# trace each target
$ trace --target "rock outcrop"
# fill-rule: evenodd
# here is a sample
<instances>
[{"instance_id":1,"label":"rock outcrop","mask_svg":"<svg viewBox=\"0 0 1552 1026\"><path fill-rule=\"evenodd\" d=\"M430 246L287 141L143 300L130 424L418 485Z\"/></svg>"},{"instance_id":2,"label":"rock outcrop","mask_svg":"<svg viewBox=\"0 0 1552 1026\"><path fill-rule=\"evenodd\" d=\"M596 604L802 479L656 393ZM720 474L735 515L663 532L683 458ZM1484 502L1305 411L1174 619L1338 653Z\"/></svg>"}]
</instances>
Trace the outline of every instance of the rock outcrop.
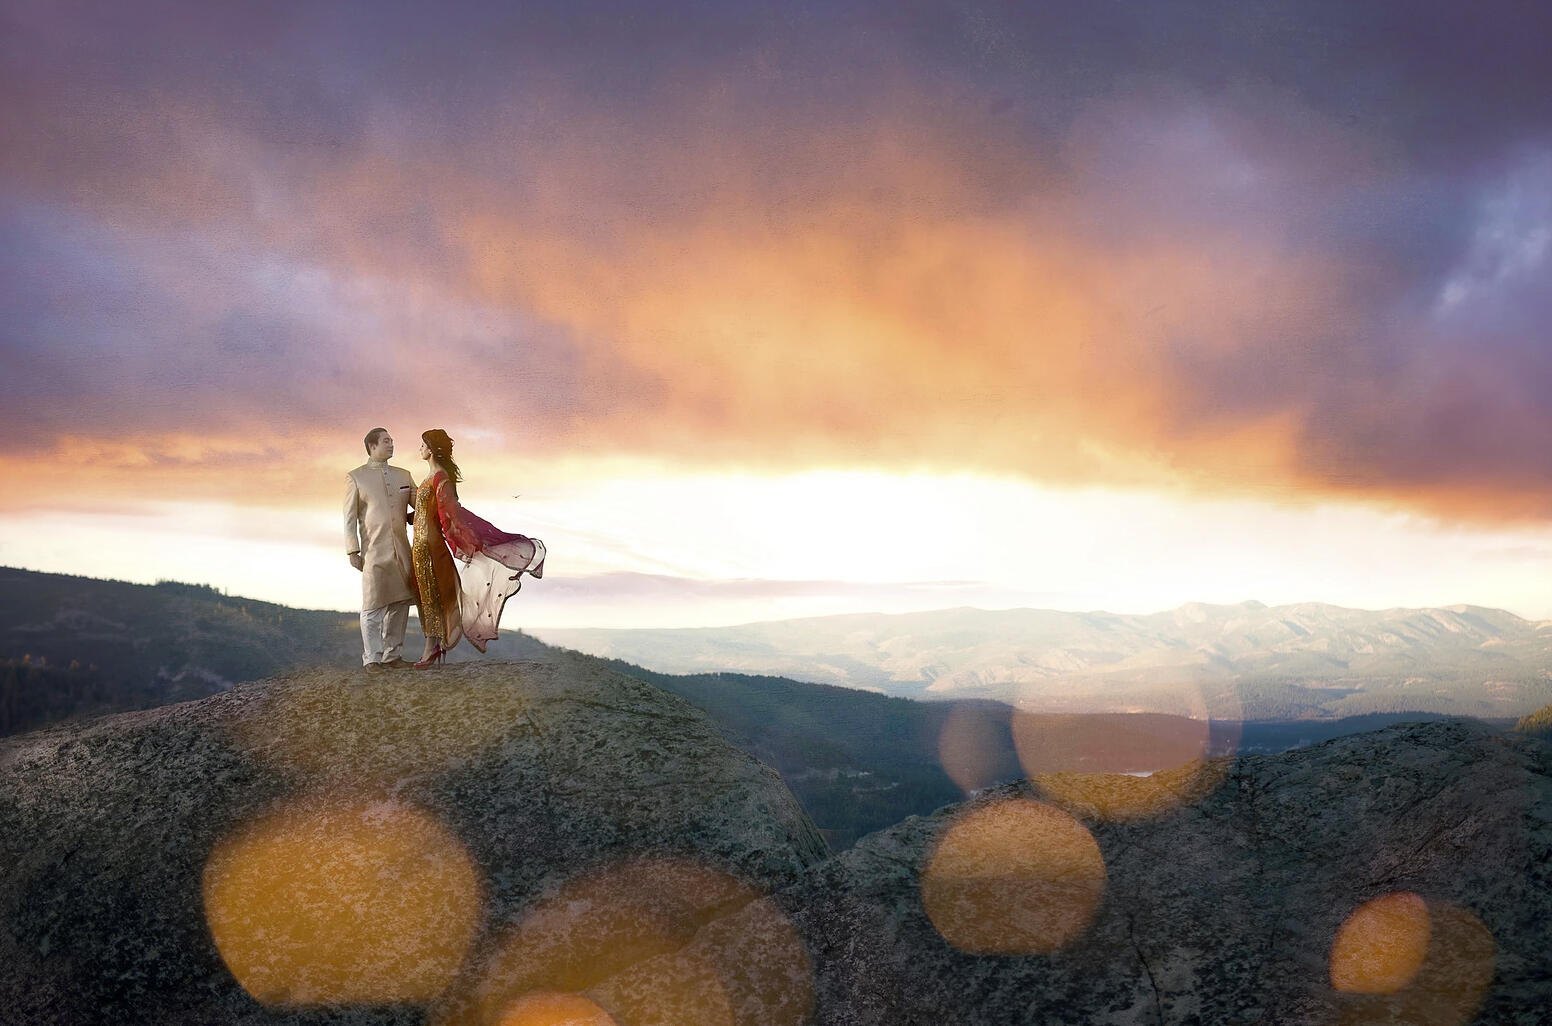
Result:
<instances>
[{"instance_id":1,"label":"rock outcrop","mask_svg":"<svg viewBox=\"0 0 1552 1026\"><path fill-rule=\"evenodd\" d=\"M23 1023L425 1023L431 1026L804 1026L990 1024L1546 1024L1552 991L1552 758L1542 743L1460 720L1407 725L1286 754L1209 763L1149 778L1047 775L886 830L831 858L779 778L723 741L694 708L648 685L578 663L457 665L436 674L323 672L249 685L207 700L26 735L0 747L0 1021Z\"/></svg>"},{"instance_id":2,"label":"rock outcrop","mask_svg":"<svg viewBox=\"0 0 1552 1026\"><path fill-rule=\"evenodd\" d=\"M1275 756L1236 759L1211 793L1149 818L1119 824L1096 818L1094 806L1068 796L1069 808L1091 833L1104 864L1099 876L1070 859L1051 870L1036 855L991 885L1008 897L1057 873L1100 880L1104 893L1092 911L1068 902L1071 917L1089 916L1083 933L1047 953L1029 951L1043 924L1017 908L987 900L965 906L978 922L1024 938L1026 953L971 954L952 946L953 910L932 917L923 899L933 851L976 811L1053 798L1028 782L981 793L972 802L874 834L817 868L785 894L817 966L817 1020L829 1026L1040 1023L1307 1026L1311 1024L1544 1025L1552 1021L1552 771L1547 748L1466 720L1400 726ZM1332 983L1339 934L1360 940L1367 927L1371 944L1360 947L1343 991ZM1412 921L1385 908L1385 900L1418 910ZM1413 949L1419 964L1385 975Z\"/></svg>"},{"instance_id":3,"label":"rock outcrop","mask_svg":"<svg viewBox=\"0 0 1552 1026\"><path fill-rule=\"evenodd\" d=\"M651 1010L683 996L619 974L635 963L676 953L715 920L753 919L772 939L745 936L734 955L764 968L809 975L802 948L764 894L790 884L827 854L822 841L775 773L728 745L700 713L673 695L620 675L563 664L464 664L434 673L323 671L247 685L201 701L38 732L0 745L0 1021L19 1024L357 1022L464 1022L520 995L488 973L511 960L512 937L549 949L550 966L517 982L537 990L583 990L610 977L619 1006ZM716 1000L758 1002L761 996L720 984ZM724 977L753 970L718 964Z\"/></svg>"}]
</instances>

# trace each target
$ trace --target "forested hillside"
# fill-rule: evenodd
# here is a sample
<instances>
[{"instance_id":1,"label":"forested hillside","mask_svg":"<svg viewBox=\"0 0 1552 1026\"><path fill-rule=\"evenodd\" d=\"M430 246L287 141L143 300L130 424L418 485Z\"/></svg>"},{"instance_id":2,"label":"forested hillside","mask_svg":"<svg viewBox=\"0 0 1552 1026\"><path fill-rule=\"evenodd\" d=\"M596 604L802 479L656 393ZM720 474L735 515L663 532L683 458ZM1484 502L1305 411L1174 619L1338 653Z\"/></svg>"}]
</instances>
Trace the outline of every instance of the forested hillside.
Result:
<instances>
[{"instance_id":1,"label":"forested hillside","mask_svg":"<svg viewBox=\"0 0 1552 1026\"><path fill-rule=\"evenodd\" d=\"M0 568L0 667L0 737L68 719L146 708L204 697L239 683L313 665L356 666L359 662L359 628L356 614L303 610L227 596L207 586L169 582L145 585ZM708 713L731 741L778 770L834 846L845 846L864 833L959 799L963 794L938 765L935 739L948 705L895 699L849 689L728 673L675 677L612 661L609 666L678 694ZM518 631L505 631L486 658L605 661L549 646ZM459 659L481 658L462 645L453 655ZM412 620L408 648L418 649L418 635ZM1000 779L1017 777L1016 761Z\"/></svg>"},{"instance_id":2,"label":"forested hillside","mask_svg":"<svg viewBox=\"0 0 1552 1026\"><path fill-rule=\"evenodd\" d=\"M332 611L311 611L227 596L208 586L170 582L148 585L0 568L0 736L25 731L67 718L150 707L202 697L228 688L232 683L264 677L292 666L359 660L359 636L356 616Z\"/></svg>"},{"instance_id":3,"label":"forested hillside","mask_svg":"<svg viewBox=\"0 0 1552 1026\"><path fill-rule=\"evenodd\" d=\"M204 697L239 683L317 664L353 668L359 663L358 617L350 613L302 610L227 596L207 586L165 582L151 586L0 568L0 735L19 733L66 719L145 708ZM547 645L520 631L506 629L485 658L460 645L455 659L572 660L606 665L678 695L705 711L731 742L778 770L833 846L845 847L862 835L957 800L969 790L1025 776L1013 737L1014 710L1006 704L983 700L921 701L776 677L734 673L668 674ZM1426 715L1396 713L1344 719L1214 723L1208 741L1214 754L1279 751ZM1120 730L1132 736L1166 735L1178 727L1178 718L1108 715L1055 725L1064 735L1089 737L1090 754L1107 748L1102 739ZM1037 718L1018 714L1025 729ZM412 623L409 648L419 646Z\"/></svg>"}]
</instances>

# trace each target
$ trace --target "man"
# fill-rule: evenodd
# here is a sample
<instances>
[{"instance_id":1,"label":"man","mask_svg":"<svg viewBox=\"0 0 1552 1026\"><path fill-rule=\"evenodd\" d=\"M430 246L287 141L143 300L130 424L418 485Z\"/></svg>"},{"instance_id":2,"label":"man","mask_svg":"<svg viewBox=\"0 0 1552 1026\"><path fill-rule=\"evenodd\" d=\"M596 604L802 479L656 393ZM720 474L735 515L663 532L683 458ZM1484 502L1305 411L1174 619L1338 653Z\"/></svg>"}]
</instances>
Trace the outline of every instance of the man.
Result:
<instances>
[{"instance_id":1,"label":"man","mask_svg":"<svg viewBox=\"0 0 1552 1026\"><path fill-rule=\"evenodd\" d=\"M349 472L344 507L344 522L347 550L351 564L362 573L362 609L363 665L372 670L413 665L401 657L410 603L415 596L411 549L406 530L409 506L413 505L415 486L411 475L405 470L387 465L394 452L394 443L386 428L373 428L364 439L369 462Z\"/></svg>"}]
</instances>

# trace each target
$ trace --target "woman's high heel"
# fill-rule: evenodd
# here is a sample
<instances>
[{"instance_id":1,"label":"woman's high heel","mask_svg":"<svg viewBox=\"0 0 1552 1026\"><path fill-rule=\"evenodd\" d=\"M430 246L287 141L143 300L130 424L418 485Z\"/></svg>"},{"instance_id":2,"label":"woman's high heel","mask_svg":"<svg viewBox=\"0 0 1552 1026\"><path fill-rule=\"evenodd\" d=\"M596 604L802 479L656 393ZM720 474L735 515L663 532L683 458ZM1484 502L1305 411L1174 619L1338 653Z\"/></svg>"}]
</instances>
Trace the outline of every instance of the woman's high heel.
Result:
<instances>
[{"instance_id":1,"label":"woman's high heel","mask_svg":"<svg viewBox=\"0 0 1552 1026\"><path fill-rule=\"evenodd\" d=\"M433 650L431 654L424 659L415 663L414 667L418 670L430 669L433 665L441 664L446 653L438 644Z\"/></svg>"}]
</instances>

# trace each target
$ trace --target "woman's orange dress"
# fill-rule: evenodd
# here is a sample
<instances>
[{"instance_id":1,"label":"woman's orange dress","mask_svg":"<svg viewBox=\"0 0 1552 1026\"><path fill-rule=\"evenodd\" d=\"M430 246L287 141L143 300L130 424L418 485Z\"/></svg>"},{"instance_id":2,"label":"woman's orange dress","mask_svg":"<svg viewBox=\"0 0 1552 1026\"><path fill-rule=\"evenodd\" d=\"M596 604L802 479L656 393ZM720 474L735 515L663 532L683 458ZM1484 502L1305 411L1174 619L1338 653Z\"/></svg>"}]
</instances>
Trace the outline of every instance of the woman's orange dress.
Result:
<instances>
[{"instance_id":1,"label":"woman's orange dress","mask_svg":"<svg viewBox=\"0 0 1552 1026\"><path fill-rule=\"evenodd\" d=\"M418 487L413 524L412 558L418 593L417 597L422 633L429 639L435 639L444 651L453 648L462 637L459 578L442 531L436 500L436 479L446 475L437 474L429 477Z\"/></svg>"},{"instance_id":2,"label":"woman's orange dress","mask_svg":"<svg viewBox=\"0 0 1552 1026\"><path fill-rule=\"evenodd\" d=\"M438 640L443 651L451 649L465 636L481 653L495 637L505 601L519 590L522 574L542 578L546 551L541 540L503 531L461 506L454 484L439 470L421 483L416 496L412 550L423 634Z\"/></svg>"}]
</instances>

